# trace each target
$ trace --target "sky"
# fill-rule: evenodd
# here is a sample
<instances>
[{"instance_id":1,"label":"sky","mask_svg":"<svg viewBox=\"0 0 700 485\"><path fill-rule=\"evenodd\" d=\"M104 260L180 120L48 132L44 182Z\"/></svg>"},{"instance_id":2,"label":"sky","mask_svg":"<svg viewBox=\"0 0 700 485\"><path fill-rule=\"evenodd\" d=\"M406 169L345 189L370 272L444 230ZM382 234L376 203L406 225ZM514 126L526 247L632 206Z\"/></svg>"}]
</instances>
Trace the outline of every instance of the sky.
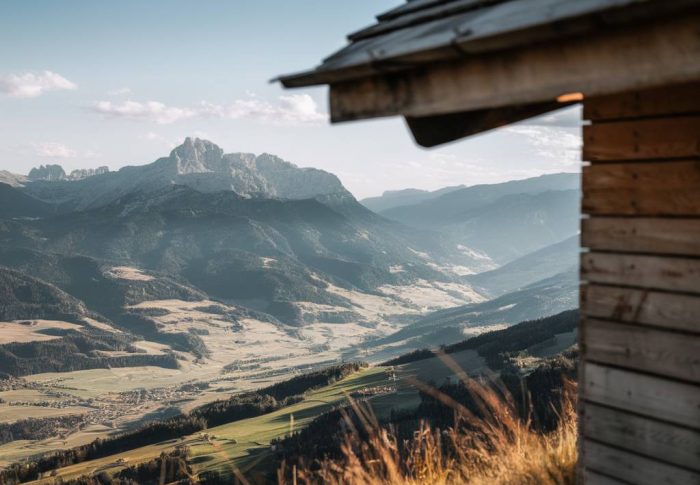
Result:
<instances>
[{"instance_id":1,"label":"sky","mask_svg":"<svg viewBox=\"0 0 700 485\"><path fill-rule=\"evenodd\" d=\"M326 87L288 91L269 81L277 75L309 69L345 44L345 35L372 23L374 16L399 4L401 0L147 0L16 0L1 0L0 5L0 137L0 169L25 174L38 164L59 163L67 170L107 165L113 170L128 165L142 165L163 157L188 136L208 139L229 152L271 153L300 166L321 168L338 175L345 186L360 198L409 187L432 190L450 185L492 183L550 173L579 171L580 111L576 107L429 150L416 146L402 119L394 118L329 125Z\"/></svg>"}]
</instances>

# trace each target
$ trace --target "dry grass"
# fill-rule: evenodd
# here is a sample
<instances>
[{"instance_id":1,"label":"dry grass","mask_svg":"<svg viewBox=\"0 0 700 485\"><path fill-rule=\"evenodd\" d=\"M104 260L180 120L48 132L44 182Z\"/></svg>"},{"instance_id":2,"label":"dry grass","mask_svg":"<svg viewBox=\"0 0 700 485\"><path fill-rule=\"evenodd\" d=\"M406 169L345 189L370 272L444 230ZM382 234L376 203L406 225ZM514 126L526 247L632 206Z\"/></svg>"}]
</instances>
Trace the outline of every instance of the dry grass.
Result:
<instances>
[{"instance_id":1,"label":"dry grass","mask_svg":"<svg viewBox=\"0 0 700 485\"><path fill-rule=\"evenodd\" d=\"M279 473L279 484L287 483L345 485L416 485L420 484L525 485L573 484L575 480L575 466L577 458L577 422L575 408L575 383L566 383L559 426L555 431L546 434L533 430L529 418L517 416L516 407L504 389L497 390L469 379L464 373L459 372L461 379L475 397L479 408L478 417L460 404L433 388L419 382L413 383L455 411L455 426L446 430L432 429L424 423L409 441L399 443L392 429L381 427L369 408L354 402L352 408L370 437L362 440L360 431L354 427L353 420L346 416L347 432L342 448L342 459L321 461L319 469L286 470ZM444 355L445 363L451 366L456 365Z\"/></svg>"}]
</instances>

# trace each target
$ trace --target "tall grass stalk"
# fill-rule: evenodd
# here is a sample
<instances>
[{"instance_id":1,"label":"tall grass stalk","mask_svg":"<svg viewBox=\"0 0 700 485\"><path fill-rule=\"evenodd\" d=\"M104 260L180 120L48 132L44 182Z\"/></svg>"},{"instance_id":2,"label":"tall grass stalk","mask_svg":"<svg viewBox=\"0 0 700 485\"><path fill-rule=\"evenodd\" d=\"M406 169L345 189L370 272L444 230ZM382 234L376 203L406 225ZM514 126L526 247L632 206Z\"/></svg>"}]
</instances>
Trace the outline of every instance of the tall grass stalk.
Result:
<instances>
[{"instance_id":1,"label":"tall grass stalk","mask_svg":"<svg viewBox=\"0 0 700 485\"><path fill-rule=\"evenodd\" d=\"M303 484L356 485L410 485L427 484L444 485L461 484L484 485L567 485L575 483L575 466L577 459L577 421L575 407L576 383L566 382L558 427L553 432L543 433L532 428L529 416L519 416L512 399L505 389L469 379L464 372L458 372L459 377L475 398L479 411L473 412L431 386L417 381L412 384L451 408L455 414L455 425L445 430L435 429L423 422L410 440L399 443L394 430L380 425L368 405L351 401L352 412L358 417L355 421L346 413L344 417L347 430L342 446L342 458L335 460L326 459L321 461L318 467L294 470L293 479ZM358 421L366 432L364 440L353 423ZM280 483L288 483L284 473L279 473ZM456 364L444 355L445 363L451 367Z\"/></svg>"}]
</instances>

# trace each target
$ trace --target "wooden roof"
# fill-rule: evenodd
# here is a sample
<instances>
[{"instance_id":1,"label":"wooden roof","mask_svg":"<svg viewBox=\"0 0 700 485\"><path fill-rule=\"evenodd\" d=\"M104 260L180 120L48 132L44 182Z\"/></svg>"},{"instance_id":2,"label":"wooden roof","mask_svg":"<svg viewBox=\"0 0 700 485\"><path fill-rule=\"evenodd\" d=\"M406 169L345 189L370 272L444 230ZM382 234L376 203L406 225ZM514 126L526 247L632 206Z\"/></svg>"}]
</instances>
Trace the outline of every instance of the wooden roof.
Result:
<instances>
[{"instance_id":1,"label":"wooden roof","mask_svg":"<svg viewBox=\"0 0 700 485\"><path fill-rule=\"evenodd\" d=\"M692 25L699 22L700 0L410 0L405 4L377 16L377 22L348 36L349 44L311 70L278 78L286 88L327 84L331 86L331 118L333 122L400 114L406 118L419 144L430 146L542 113L562 106L556 98L571 91L600 94L649 86L665 82L684 82L700 76L700 43Z\"/></svg>"},{"instance_id":2,"label":"wooden roof","mask_svg":"<svg viewBox=\"0 0 700 485\"><path fill-rule=\"evenodd\" d=\"M296 74L281 76L280 80L286 88L334 83L368 75L413 68L421 64L460 58L470 55L496 51L534 42L553 41L558 38L583 34L602 27L610 28L629 21L639 21L640 17L656 15L660 10L672 11L693 2L673 0L409 0L406 4L377 16L377 23L348 35L349 45L328 57L315 69Z\"/></svg>"}]
</instances>

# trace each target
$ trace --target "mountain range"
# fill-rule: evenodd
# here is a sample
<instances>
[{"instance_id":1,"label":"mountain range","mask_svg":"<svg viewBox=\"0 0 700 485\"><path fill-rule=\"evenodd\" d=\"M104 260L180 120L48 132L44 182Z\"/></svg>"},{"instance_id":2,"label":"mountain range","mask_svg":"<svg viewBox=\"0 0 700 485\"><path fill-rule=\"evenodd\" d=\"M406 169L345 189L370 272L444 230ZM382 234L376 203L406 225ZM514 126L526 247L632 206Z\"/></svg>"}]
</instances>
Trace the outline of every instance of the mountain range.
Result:
<instances>
[{"instance_id":1,"label":"mountain range","mask_svg":"<svg viewBox=\"0 0 700 485\"><path fill-rule=\"evenodd\" d=\"M475 186L453 189L422 201L396 206L378 211L380 215L412 227L441 232L466 247L484 253L499 264L503 264L562 240L577 233L580 208L580 175L573 173L561 173L496 184ZM381 198L391 200L391 195ZM376 206L379 202L375 200L371 203Z\"/></svg>"},{"instance_id":2,"label":"mountain range","mask_svg":"<svg viewBox=\"0 0 700 485\"><path fill-rule=\"evenodd\" d=\"M97 408L88 420L105 436L141 422L148 416L169 415L264 382L272 382L296 372L351 359L379 361L419 347L447 344L479 333L560 312L577 306L578 211L579 183L577 174L557 174L491 185L449 187L433 192L410 190L386 193L378 198L358 202L335 175L315 168L300 168L271 154L226 153L211 141L188 138L168 155L149 164L110 171L105 167L67 172L59 165L42 165L25 176L0 171L0 381L32 375L31 389L52 396L67 389L108 389L101 401L80 401ZM130 404L135 394L146 395L135 410Z\"/></svg>"}]
</instances>

